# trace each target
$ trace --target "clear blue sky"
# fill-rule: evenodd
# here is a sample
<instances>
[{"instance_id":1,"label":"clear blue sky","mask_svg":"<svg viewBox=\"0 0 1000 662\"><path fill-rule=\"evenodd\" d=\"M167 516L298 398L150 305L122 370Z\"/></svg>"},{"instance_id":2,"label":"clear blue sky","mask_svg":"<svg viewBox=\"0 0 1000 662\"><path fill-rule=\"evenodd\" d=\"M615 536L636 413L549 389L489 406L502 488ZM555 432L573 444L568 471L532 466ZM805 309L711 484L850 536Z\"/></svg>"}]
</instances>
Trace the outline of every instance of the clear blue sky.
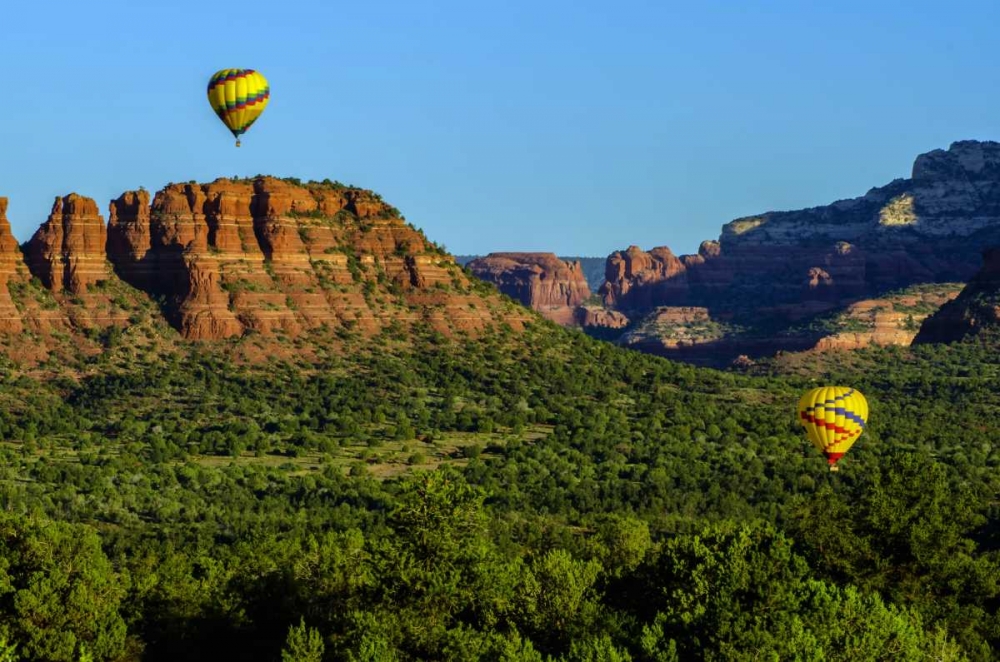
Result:
<instances>
[{"instance_id":1,"label":"clear blue sky","mask_svg":"<svg viewBox=\"0 0 1000 662\"><path fill-rule=\"evenodd\" d=\"M92 2L40 1L5 4L0 32L0 194L11 197L9 217L23 242L45 218L53 197L74 191L97 198L102 209L123 190L143 186L154 191L169 182L261 173L349 182L377 190L431 237L458 254L517 249L600 256L633 243L690 252L733 217L769 210L825 204L908 174L915 155L959 139L1000 137L1000 72L996 35L1000 6L995 0L959 2L867 0L813 1L515 0L496 2L402 0L258 2L96 0ZM273 102L239 149L208 107L203 90L212 71L224 67L257 68L271 80Z\"/></svg>"}]
</instances>

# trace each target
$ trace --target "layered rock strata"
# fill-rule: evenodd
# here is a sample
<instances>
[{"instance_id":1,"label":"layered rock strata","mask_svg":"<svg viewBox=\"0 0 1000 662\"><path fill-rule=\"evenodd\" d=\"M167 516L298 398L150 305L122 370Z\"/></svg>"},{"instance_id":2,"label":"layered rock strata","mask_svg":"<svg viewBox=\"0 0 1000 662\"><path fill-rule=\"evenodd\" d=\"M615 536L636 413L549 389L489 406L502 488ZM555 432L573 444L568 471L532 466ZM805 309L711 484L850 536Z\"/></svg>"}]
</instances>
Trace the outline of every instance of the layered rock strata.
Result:
<instances>
[{"instance_id":1,"label":"layered rock strata","mask_svg":"<svg viewBox=\"0 0 1000 662\"><path fill-rule=\"evenodd\" d=\"M466 265L476 277L496 285L501 292L539 312L544 316L561 324L570 325L575 323L575 309L590 297L590 291L580 262L564 262L551 253L492 253L485 257L473 260Z\"/></svg>"},{"instance_id":2,"label":"layered rock strata","mask_svg":"<svg viewBox=\"0 0 1000 662\"><path fill-rule=\"evenodd\" d=\"M26 245L25 256L31 273L41 281L44 286L57 293L66 292L78 296L88 295L88 287L108 278L110 271L105 249L106 239L106 228L94 200L75 194L56 199L50 215Z\"/></svg>"},{"instance_id":3,"label":"layered rock strata","mask_svg":"<svg viewBox=\"0 0 1000 662\"><path fill-rule=\"evenodd\" d=\"M772 212L737 219L725 225L718 241L705 241L696 255L675 255L665 246L646 251L634 246L608 256L605 282L599 290L604 306L633 320L628 337L620 340L659 351L711 346L727 351L742 344L760 349L842 348L891 343L908 344L925 313L904 315L883 301L884 295L919 284L965 282L974 276L982 249L1000 244L1000 143L965 141L917 157L910 178L895 180L860 197L800 211ZM664 307L706 307L714 320L735 319L732 329L716 329L706 337L690 338L687 330L657 320ZM817 343L801 333L775 337L768 329L781 329L799 319L838 310L852 322L847 330L835 330ZM972 328L992 314L986 305L957 314L954 304L936 320L928 320L921 337L945 337L948 323ZM608 317L591 314L581 319L597 325ZM921 301L921 311L931 304Z\"/></svg>"},{"instance_id":4,"label":"layered rock strata","mask_svg":"<svg viewBox=\"0 0 1000 662\"><path fill-rule=\"evenodd\" d=\"M23 282L23 273L18 273L19 265L23 265L23 259L18 245L11 232L10 225L6 215L8 204L8 199L0 196L0 333L17 333L23 330L21 315L14 302L9 289L12 284Z\"/></svg>"},{"instance_id":5,"label":"layered rock strata","mask_svg":"<svg viewBox=\"0 0 1000 662\"><path fill-rule=\"evenodd\" d=\"M518 330L529 317L498 298L480 294L450 257L438 249L373 192L329 182L307 184L261 176L253 180L220 179L207 184L170 184L151 197L145 190L128 191L111 202L107 227L94 200L74 194L57 199L48 218L20 252L6 218L7 199L0 198L0 333L31 332L72 337L83 331L79 344L99 342L102 328L114 325L124 329L144 318L140 311L161 311L184 339L215 340L246 336L294 338L312 332L374 333L421 324L447 335L476 333L502 323Z\"/></svg>"}]
</instances>

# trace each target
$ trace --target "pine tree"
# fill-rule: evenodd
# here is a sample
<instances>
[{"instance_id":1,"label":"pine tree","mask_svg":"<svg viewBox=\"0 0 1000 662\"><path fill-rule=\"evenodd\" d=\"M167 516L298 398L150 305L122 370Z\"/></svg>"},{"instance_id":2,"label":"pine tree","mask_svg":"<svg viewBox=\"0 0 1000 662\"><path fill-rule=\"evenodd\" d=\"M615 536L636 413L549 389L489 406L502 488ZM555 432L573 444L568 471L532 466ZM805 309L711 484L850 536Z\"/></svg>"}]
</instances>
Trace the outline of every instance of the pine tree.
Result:
<instances>
[{"instance_id":1,"label":"pine tree","mask_svg":"<svg viewBox=\"0 0 1000 662\"><path fill-rule=\"evenodd\" d=\"M319 632L314 628L307 627L302 617L298 626L290 626L285 646L281 653L281 662L321 662L325 651L325 646Z\"/></svg>"}]
</instances>

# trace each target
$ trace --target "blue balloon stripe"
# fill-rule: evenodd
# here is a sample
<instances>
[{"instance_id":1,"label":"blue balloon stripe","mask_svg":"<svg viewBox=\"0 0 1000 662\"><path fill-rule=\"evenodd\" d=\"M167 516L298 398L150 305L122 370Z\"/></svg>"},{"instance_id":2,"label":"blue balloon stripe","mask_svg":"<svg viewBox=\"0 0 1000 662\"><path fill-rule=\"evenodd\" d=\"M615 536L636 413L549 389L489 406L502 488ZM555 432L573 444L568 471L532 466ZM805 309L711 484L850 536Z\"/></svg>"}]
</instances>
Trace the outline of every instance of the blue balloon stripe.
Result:
<instances>
[{"instance_id":1,"label":"blue balloon stripe","mask_svg":"<svg viewBox=\"0 0 1000 662\"><path fill-rule=\"evenodd\" d=\"M852 412L845 412L845 417L852 421L856 423L863 429L866 427L866 423L861 417L857 415Z\"/></svg>"},{"instance_id":2,"label":"blue balloon stripe","mask_svg":"<svg viewBox=\"0 0 1000 662\"><path fill-rule=\"evenodd\" d=\"M806 407L803 411L808 414L811 414L818 409L821 409L834 412L835 414L844 416L848 419L858 424L860 427L865 428L866 424L864 420L858 415L853 412L841 407L830 408L824 406L825 403L810 407Z\"/></svg>"}]
</instances>

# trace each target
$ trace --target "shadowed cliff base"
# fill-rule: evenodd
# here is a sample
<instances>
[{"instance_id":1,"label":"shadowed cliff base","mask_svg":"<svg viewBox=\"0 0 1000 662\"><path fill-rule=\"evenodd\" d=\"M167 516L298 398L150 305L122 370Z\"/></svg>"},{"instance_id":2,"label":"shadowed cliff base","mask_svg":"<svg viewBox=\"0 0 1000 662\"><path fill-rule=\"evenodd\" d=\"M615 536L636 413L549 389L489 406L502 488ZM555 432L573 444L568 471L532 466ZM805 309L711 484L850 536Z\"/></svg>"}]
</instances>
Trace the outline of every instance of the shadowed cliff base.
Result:
<instances>
[{"instance_id":1,"label":"shadowed cliff base","mask_svg":"<svg viewBox=\"0 0 1000 662\"><path fill-rule=\"evenodd\" d=\"M925 321L914 341L915 344L956 342L979 336L988 337L995 340L1000 334L1000 247L995 247L984 251L982 267L957 297L943 306Z\"/></svg>"}]
</instances>

